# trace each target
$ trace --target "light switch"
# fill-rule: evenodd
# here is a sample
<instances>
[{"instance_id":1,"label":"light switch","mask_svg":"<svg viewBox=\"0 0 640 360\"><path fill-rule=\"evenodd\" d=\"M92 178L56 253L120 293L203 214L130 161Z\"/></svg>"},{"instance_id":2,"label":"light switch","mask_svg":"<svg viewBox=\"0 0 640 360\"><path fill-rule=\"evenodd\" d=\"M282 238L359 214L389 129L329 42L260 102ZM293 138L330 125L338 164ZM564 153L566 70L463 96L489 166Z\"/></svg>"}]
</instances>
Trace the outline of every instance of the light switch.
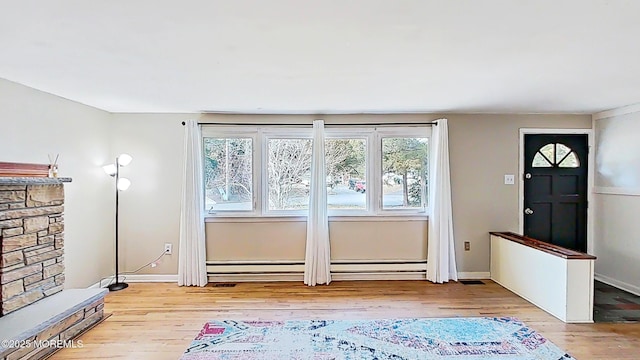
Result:
<instances>
[{"instance_id":1,"label":"light switch","mask_svg":"<svg viewBox=\"0 0 640 360\"><path fill-rule=\"evenodd\" d=\"M504 177L504 184L507 185L514 185L515 181L515 175L509 174L505 174Z\"/></svg>"}]
</instances>

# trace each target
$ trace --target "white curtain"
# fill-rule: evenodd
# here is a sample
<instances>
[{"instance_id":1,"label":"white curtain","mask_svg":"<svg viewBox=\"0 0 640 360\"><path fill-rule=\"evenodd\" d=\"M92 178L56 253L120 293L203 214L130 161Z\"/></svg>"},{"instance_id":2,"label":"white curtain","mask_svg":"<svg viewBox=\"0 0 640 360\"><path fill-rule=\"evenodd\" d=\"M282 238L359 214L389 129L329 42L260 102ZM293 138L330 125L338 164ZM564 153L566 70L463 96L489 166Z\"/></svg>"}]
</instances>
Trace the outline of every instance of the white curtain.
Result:
<instances>
[{"instance_id":1,"label":"white curtain","mask_svg":"<svg viewBox=\"0 0 640 360\"><path fill-rule=\"evenodd\" d=\"M330 248L327 207L326 170L325 159L325 147L324 124L323 120L315 120L313 123L313 145L311 171L309 212L307 222L307 234L305 264L304 283L310 286L314 286L317 284L329 284L331 280L330 267Z\"/></svg>"},{"instance_id":2,"label":"white curtain","mask_svg":"<svg viewBox=\"0 0 640 360\"><path fill-rule=\"evenodd\" d=\"M204 192L203 185L203 173L202 140L200 128L195 120L188 120L185 125L184 148L184 157L180 226L179 262L178 267L178 285L183 286L205 286L207 283L205 237L203 211Z\"/></svg>"},{"instance_id":3,"label":"white curtain","mask_svg":"<svg viewBox=\"0 0 640 360\"><path fill-rule=\"evenodd\" d=\"M453 228L451 196L451 188L449 162L448 129L447 119L440 119L432 128L429 176L429 204L430 209L428 231L427 280L437 283L447 282L451 280L457 281L457 274L455 254L455 246Z\"/></svg>"}]
</instances>

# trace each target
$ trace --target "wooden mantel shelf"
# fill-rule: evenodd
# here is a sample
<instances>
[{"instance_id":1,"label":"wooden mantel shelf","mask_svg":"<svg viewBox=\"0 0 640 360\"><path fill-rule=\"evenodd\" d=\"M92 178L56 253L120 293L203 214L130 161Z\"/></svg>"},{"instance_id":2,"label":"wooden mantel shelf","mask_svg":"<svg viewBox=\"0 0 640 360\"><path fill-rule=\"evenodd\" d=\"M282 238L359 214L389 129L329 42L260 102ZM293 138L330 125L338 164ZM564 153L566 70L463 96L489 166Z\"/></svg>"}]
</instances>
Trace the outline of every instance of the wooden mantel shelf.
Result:
<instances>
[{"instance_id":1,"label":"wooden mantel shelf","mask_svg":"<svg viewBox=\"0 0 640 360\"><path fill-rule=\"evenodd\" d=\"M0 185L54 185L71 182L73 178L65 177L52 178L46 177L0 177Z\"/></svg>"}]
</instances>

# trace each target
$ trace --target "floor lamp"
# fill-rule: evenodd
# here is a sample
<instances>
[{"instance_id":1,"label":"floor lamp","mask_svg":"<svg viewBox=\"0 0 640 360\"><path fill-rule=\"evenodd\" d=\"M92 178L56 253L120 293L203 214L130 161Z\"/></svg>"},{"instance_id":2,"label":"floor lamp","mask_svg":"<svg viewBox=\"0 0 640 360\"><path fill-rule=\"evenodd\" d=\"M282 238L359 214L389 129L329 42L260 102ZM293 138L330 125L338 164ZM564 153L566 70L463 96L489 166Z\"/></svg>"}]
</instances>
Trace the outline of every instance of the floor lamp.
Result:
<instances>
[{"instance_id":1,"label":"floor lamp","mask_svg":"<svg viewBox=\"0 0 640 360\"><path fill-rule=\"evenodd\" d=\"M129 284L119 281L118 270L118 258L119 254L118 245L118 234L119 236L118 226L119 192L128 189L131 184L130 180L120 177L120 167L126 166L132 161L132 157L127 154L122 154L115 158L115 164L110 164L103 167L104 171L109 175L115 178L116 183L115 198L115 282L107 287L111 291L118 291L127 288Z\"/></svg>"}]
</instances>

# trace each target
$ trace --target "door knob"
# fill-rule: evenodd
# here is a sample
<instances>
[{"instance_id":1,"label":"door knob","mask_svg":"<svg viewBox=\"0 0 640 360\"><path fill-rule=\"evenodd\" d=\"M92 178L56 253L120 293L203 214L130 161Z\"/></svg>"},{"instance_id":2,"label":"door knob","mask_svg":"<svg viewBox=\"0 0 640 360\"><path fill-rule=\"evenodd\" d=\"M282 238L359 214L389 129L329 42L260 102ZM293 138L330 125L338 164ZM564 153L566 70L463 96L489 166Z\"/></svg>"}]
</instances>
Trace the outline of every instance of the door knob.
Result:
<instances>
[{"instance_id":1,"label":"door knob","mask_svg":"<svg viewBox=\"0 0 640 360\"><path fill-rule=\"evenodd\" d=\"M528 208L527 207L524 211L525 214L530 215L534 214L534 211L532 209Z\"/></svg>"}]
</instances>

